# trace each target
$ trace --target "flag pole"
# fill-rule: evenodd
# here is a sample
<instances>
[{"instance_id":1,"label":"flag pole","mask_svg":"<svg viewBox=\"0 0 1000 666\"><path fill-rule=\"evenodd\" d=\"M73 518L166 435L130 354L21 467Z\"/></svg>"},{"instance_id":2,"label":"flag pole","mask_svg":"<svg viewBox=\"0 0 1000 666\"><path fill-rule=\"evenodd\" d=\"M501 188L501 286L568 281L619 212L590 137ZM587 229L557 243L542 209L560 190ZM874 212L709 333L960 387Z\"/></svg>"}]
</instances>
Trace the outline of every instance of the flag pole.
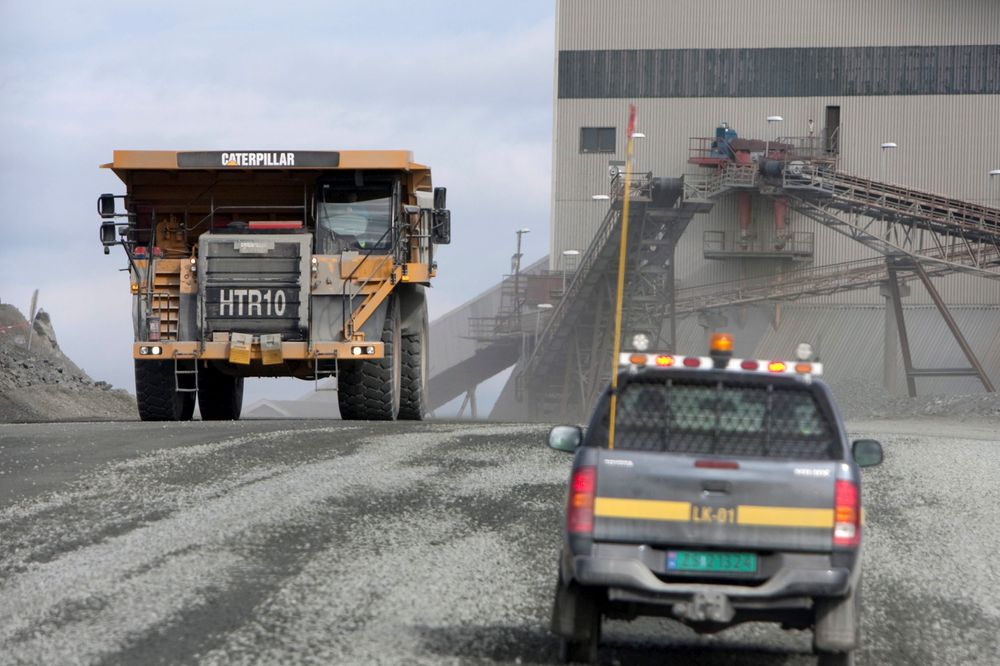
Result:
<instances>
[{"instance_id":1,"label":"flag pole","mask_svg":"<svg viewBox=\"0 0 1000 666\"><path fill-rule=\"evenodd\" d=\"M635 105L629 105L629 119L627 127L627 140L625 178L623 190L623 197L621 231L619 254L612 356L611 394L608 449L614 449L617 402L618 372L623 305L623 297L626 265L630 199L630 190L632 170L633 138L636 121L636 109Z\"/></svg>"}]
</instances>

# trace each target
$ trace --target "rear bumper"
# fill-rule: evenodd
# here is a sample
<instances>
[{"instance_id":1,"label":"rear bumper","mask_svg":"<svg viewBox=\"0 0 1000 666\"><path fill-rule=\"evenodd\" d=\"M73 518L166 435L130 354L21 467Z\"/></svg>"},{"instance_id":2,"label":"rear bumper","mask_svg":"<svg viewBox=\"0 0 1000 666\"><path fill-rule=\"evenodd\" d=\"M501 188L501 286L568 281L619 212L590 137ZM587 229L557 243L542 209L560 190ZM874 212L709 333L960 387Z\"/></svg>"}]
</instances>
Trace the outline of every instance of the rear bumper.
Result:
<instances>
[{"instance_id":1,"label":"rear bumper","mask_svg":"<svg viewBox=\"0 0 1000 666\"><path fill-rule=\"evenodd\" d=\"M284 361L291 360L373 359L384 357L384 346L382 342L367 342L281 342L281 357ZM231 346L229 342L164 341L162 342L136 342L133 346L133 358L141 360L166 360L177 356L189 359L229 361ZM260 344L255 342L250 348L250 362L262 362L263 356ZM360 347L365 350L372 348L374 353L370 354L356 355L352 354L352 347ZM160 354L149 353L154 346L160 348ZM146 347L146 353L141 352Z\"/></svg>"},{"instance_id":2,"label":"rear bumper","mask_svg":"<svg viewBox=\"0 0 1000 666\"><path fill-rule=\"evenodd\" d=\"M657 576L647 563L643 561L644 549L639 546L609 546L595 543L591 556L575 556L570 559L571 569L569 577L586 586L607 587L612 599L640 601L667 605L703 594L725 595L737 608L742 601L754 606L769 605L761 602L775 601L775 606L781 606L781 600L794 598L837 597L847 594L852 572L849 568L831 566L831 559L829 554L789 553L783 555L783 566L773 575L757 584L736 584L720 579L716 582L673 580L668 582Z\"/></svg>"}]
</instances>

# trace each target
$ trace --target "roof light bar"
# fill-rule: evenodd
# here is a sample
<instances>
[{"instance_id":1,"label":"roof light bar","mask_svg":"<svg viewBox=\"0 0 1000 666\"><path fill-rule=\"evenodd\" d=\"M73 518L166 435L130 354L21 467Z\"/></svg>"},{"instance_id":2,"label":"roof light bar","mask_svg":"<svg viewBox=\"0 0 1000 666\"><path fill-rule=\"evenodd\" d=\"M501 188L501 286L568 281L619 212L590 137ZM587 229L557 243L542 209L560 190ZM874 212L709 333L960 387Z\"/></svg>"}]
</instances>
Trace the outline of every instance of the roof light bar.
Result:
<instances>
[{"instance_id":1,"label":"roof light bar","mask_svg":"<svg viewBox=\"0 0 1000 666\"><path fill-rule=\"evenodd\" d=\"M798 362L771 360L730 358L723 367L715 368L713 357L686 356L667 354L648 354L622 353L619 357L619 363L621 367L672 369L676 368L693 369L704 371L719 370L726 372L732 372L776 375L821 376L823 372L823 364L818 362Z\"/></svg>"}]
</instances>

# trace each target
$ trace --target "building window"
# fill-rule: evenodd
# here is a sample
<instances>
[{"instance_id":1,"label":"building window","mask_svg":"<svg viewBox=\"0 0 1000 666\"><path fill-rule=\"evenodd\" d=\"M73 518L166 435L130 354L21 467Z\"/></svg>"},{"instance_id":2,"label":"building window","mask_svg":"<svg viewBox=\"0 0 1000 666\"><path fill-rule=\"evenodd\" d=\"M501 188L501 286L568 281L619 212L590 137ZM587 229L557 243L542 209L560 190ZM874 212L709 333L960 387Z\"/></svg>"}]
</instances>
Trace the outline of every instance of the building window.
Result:
<instances>
[{"instance_id":1,"label":"building window","mask_svg":"<svg viewBox=\"0 0 1000 666\"><path fill-rule=\"evenodd\" d=\"M615 149L616 131L614 127L581 127L580 146L580 153L614 153Z\"/></svg>"}]
</instances>

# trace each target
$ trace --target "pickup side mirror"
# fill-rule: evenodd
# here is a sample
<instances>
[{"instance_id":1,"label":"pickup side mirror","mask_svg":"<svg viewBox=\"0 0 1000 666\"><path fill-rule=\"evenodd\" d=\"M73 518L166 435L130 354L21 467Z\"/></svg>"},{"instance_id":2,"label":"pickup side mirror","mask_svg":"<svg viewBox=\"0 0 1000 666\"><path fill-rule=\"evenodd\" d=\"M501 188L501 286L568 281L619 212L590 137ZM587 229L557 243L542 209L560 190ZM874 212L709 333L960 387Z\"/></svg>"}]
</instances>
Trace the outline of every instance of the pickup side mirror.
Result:
<instances>
[{"instance_id":1,"label":"pickup side mirror","mask_svg":"<svg viewBox=\"0 0 1000 666\"><path fill-rule=\"evenodd\" d=\"M549 447L556 450L564 452L573 453L579 446L582 443L583 435L582 429L576 426L570 426L563 425L556 426L549 432Z\"/></svg>"},{"instance_id":2,"label":"pickup side mirror","mask_svg":"<svg viewBox=\"0 0 1000 666\"><path fill-rule=\"evenodd\" d=\"M451 240L451 227L450 210L435 210L432 214L432 224L431 239L433 243L443 245L450 244Z\"/></svg>"},{"instance_id":3,"label":"pickup side mirror","mask_svg":"<svg viewBox=\"0 0 1000 666\"><path fill-rule=\"evenodd\" d=\"M108 193L100 195L98 199L98 211L101 218L109 218L114 217L116 212L115 207L115 198L113 194L106 194Z\"/></svg>"},{"instance_id":4,"label":"pickup side mirror","mask_svg":"<svg viewBox=\"0 0 1000 666\"><path fill-rule=\"evenodd\" d=\"M860 467L867 467L879 465L883 460L883 450L879 441L868 439L855 440L852 444L852 454L855 461Z\"/></svg>"}]
</instances>

